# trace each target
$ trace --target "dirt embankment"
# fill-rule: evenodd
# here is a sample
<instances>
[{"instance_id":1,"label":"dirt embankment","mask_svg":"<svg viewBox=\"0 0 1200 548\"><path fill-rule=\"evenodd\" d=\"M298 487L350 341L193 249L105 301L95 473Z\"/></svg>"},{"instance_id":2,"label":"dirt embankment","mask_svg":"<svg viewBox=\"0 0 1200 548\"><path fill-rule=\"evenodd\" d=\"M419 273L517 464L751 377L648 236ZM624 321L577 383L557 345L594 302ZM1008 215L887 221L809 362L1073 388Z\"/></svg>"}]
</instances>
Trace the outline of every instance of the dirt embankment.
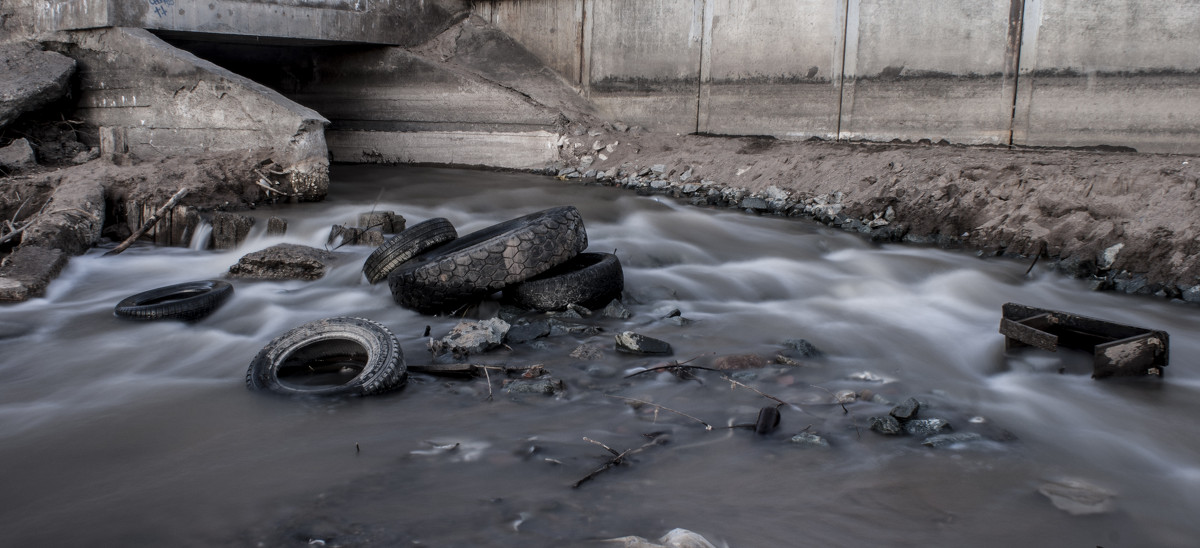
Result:
<instances>
[{"instance_id":1,"label":"dirt embankment","mask_svg":"<svg viewBox=\"0 0 1200 548\"><path fill-rule=\"evenodd\" d=\"M577 128L561 141L562 177L594 177L605 183L690 198L693 203L734 207L783 215L807 217L883 240L964 246L995 255L1048 258L1069 275L1092 278L1096 287L1200 301L1200 200L1200 157L1089 150L1041 150L918 144L847 144L781 141L770 138L656 134L607 123L599 128Z\"/></svg>"}]
</instances>

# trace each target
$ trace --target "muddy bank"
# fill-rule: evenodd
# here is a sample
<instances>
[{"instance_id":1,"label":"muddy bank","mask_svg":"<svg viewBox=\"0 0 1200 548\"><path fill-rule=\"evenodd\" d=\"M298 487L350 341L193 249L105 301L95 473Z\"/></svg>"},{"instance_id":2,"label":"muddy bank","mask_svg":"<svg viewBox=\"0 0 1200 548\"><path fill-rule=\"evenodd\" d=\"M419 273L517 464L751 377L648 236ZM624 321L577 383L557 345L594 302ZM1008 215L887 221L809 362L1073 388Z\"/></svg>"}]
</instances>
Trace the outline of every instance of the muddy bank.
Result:
<instances>
[{"instance_id":1,"label":"muddy bank","mask_svg":"<svg viewBox=\"0 0 1200 548\"><path fill-rule=\"evenodd\" d=\"M137 160L127 156L113 162L98 160L57 168L38 167L29 172L0 179L0 219L5 220L0 236L0 276L6 283L0 290L0 301L38 297L69 256L81 254L105 238L120 242L141 227L157 208L183 187L189 191L143 238L162 245L187 245L201 219L213 212L245 210L262 204L302 199L310 200L322 197L302 195L304 189L291 187L289 178L276 169L270 149L153 160ZM32 264L12 252L27 249L52 250L64 256Z\"/></svg>"},{"instance_id":2,"label":"muddy bank","mask_svg":"<svg viewBox=\"0 0 1200 548\"><path fill-rule=\"evenodd\" d=\"M1200 177L1200 157L1086 150L1033 150L925 144L842 144L816 141L792 142L769 138L655 134L619 124L595 128L577 127L560 141L562 167L555 172L562 178L594 179L602 183L685 198L698 205L734 207L762 213L810 218L883 241L902 241L974 249L982 254L1042 258L1068 275L1092 279L1095 288L1200 301L1200 206L1196 198Z\"/></svg>"}]
</instances>

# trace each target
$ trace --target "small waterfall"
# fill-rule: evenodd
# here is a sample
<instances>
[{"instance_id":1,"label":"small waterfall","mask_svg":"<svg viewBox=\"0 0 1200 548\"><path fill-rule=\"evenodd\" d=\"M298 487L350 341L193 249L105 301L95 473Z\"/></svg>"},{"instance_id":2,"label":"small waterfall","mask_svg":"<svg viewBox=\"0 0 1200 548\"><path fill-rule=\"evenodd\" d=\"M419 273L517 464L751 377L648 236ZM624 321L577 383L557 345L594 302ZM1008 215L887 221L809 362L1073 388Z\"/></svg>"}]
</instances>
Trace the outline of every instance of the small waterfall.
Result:
<instances>
[{"instance_id":1,"label":"small waterfall","mask_svg":"<svg viewBox=\"0 0 1200 548\"><path fill-rule=\"evenodd\" d=\"M188 247L193 250L207 250L210 246L210 242L213 229L212 225L208 221L202 220L195 227L191 238Z\"/></svg>"}]
</instances>

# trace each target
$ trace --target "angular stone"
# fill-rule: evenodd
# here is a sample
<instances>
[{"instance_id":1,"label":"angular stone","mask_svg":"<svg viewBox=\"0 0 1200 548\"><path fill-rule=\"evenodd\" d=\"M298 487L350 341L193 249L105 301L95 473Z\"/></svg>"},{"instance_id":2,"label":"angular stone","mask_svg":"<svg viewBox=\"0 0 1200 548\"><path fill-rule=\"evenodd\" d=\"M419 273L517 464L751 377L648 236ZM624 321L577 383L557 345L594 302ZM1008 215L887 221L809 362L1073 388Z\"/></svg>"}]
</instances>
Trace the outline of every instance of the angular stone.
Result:
<instances>
[{"instance_id":1,"label":"angular stone","mask_svg":"<svg viewBox=\"0 0 1200 548\"><path fill-rule=\"evenodd\" d=\"M886 435L899 435L904 432L899 422L893 416L885 416L883 417L870 417L868 420L870 429L878 433Z\"/></svg>"},{"instance_id":2,"label":"angular stone","mask_svg":"<svg viewBox=\"0 0 1200 548\"><path fill-rule=\"evenodd\" d=\"M255 221L253 217L227 212L217 212L213 214L211 223L213 228L212 236L213 250L226 250L235 249L243 243Z\"/></svg>"},{"instance_id":3,"label":"angular stone","mask_svg":"<svg viewBox=\"0 0 1200 548\"><path fill-rule=\"evenodd\" d=\"M7 146L0 148L0 168L8 172L13 172L35 166L37 165L36 158L34 151L28 140L24 138L14 140Z\"/></svg>"},{"instance_id":4,"label":"angular stone","mask_svg":"<svg viewBox=\"0 0 1200 548\"><path fill-rule=\"evenodd\" d=\"M662 355L668 355L672 353L672 348L667 342L635 333L630 331L626 331L615 335L616 349L621 352L637 354Z\"/></svg>"},{"instance_id":5,"label":"angular stone","mask_svg":"<svg viewBox=\"0 0 1200 548\"><path fill-rule=\"evenodd\" d=\"M890 411L889 415L901 422L905 422L916 418L920 408L920 403L914 398L909 398L895 407Z\"/></svg>"},{"instance_id":6,"label":"angular stone","mask_svg":"<svg viewBox=\"0 0 1200 548\"><path fill-rule=\"evenodd\" d=\"M334 253L319 249L301 245L284 243L245 255L234 265L229 268L229 277L270 280L316 280L324 276L337 257Z\"/></svg>"},{"instance_id":7,"label":"angular stone","mask_svg":"<svg viewBox=\"0 0 1200 548\"><path fill-rule=\"evenodd\" d=\"M58 276L70 258L61 250L27 245L20 247L9 257L6 264L0 268L0 301L22 301L43 295L46 288L52 280Z\"/></svg>"},{"instance_id":8,"label":"angular stone","mask_svg":"<svg viewBox=\"0 0 1200 548\"><path fill-rule=\"evenodd\" d=\"M603 309L602 314L605 318L627 319L631 318L633 314L618 300L615 299Z\"/></svg>"},{"instance_id":9,"label":"angular stone","mask_svg":"<svg viewBox=\"0 0 1200 548\"><path fill-rule=\"evenodd\" d=\"M429 345L430 351L435 355L450 353L456 356L461 356L480 353L502 345L511 325L497 317L481 321L461 321L444 337L440 340L430 340Z\"/></svg>"}]
</instances>

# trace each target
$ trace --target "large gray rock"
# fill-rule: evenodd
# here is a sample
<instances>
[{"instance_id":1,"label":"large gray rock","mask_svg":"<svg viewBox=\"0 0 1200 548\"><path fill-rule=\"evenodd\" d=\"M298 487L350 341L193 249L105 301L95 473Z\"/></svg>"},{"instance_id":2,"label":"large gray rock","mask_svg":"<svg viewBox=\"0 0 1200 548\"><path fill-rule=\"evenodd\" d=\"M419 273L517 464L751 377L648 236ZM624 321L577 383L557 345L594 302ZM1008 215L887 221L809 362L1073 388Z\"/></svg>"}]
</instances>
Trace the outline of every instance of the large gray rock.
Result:
<instances>
[{"instance_id":1,"label":"large gray rock","mask_svg":"<svg viewBox=\"0 0 1200 548\"><path fill-rule=\"evenodd\" d=\"M43 295L46 287L58 275L70 259L62 250L33 246L22 246L9 256L6 265L0 268L0 301L22 301Z\"/></svg>"},{"instance_id":2,"label":"large gray rock","mask_svg":"<svg viewBox=\"0 0 1200 548\"><path fill-rule=\"evenodd\" d=\"M0 44L0 128L3 128L23 114L40 108L61 98L68 92L70 80L76 69L76 61L58 53L44 51L32 43Z\"/></svg>"},{"instance_id":3,"label":"large gray rock","mask_svg":"<svg viewBox=\"0 0 1200 548\"><path fill-rule=\"evenodd\" d=\"M315 280L324 276L337 257L334 253L319 249L295 244L280 244L242 256L238 263L229 268L229 277L270 280Z\"/></svg>"},{"instance_id":4,"label":"large gray rock","mask_svg":"<svg viewBox=\"0 0 1200 548\"><path fill-rule=\"evenodd\" d=\"M33 149L28 140L24 138L20 138L13 141L7 146L0 148L0 169L10 172L28 168L36 165L36 157Z\"/></svg>"}]
</instances>

